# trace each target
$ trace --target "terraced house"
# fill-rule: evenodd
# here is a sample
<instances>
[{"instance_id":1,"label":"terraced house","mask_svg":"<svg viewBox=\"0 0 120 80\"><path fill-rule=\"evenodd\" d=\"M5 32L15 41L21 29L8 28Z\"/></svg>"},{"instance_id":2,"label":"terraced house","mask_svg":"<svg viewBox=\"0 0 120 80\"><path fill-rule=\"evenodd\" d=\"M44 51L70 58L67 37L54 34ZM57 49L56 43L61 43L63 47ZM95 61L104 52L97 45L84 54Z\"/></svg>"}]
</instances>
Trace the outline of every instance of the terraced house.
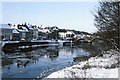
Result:
<instances>
[{"instance_id":1,"label":"terraced house","mask_svg":"<svg viewBox=\"0 0 120 80\"><path fill-rule=\"evenodd\" d=\"M6 24L0 24L0 28L1 32L0 34L1 40L12 40L12 27L11 29L10 25Z\"/></svg>"}]
</instances>

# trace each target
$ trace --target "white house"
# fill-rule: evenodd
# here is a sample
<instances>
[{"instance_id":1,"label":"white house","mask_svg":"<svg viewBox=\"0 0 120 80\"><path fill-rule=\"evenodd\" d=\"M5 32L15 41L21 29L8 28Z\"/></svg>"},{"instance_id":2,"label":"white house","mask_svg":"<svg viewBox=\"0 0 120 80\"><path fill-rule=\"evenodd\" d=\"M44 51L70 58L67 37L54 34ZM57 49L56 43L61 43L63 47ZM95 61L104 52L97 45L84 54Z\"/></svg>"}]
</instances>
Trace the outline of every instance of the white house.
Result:
<instances>
[{"instance_id":1,"label":"white house","mask_svg":"<svg viewBox=\"0 0 120 80\"><path fill-rule=\"evenodd\" d=\"M27 33L29 33L29 32L27 28L22 24L23 25L18 24L17 27L17 29L20 33L20 40L24 40L29 39L31 35Z\"/></svg>"},{"instance_id":2,"label":"white house","mask_svg":"<svg viewBox=\"0 0 120 80\"><path fill-rule=\"evenodd\" d=\"M13 38L11 39L16 41L17 39L17 41L20 40L20 33L17 29L13 28L12 32L12 36Z\"/></svg>"},{"instance_id":3,"label":"white house","mask_svg":"<svg viewBox=\"0 0 120 80\"><path fill-rule=\"evenodd\" d=\"M47 32L49 32L49 30L43 28L43 27L39 27L37 28L38 30L38 40L45 39L47 38Z\"/></svg>"},{"instance_id":4,"label":"white house","mask_svg":"<svg viewBox=\"0 0 120 80\"><path fill-rule=\"evenodd\" d=\"M1 32L0 36L2 39L3 40L11 40L12 38L12 27L11 29L10 25L6 24L0 24L0 28Z\"/></svg>"},{"instance_id":5,"label":"white house","mask_svg":"<svg viewBox=\"0 0 120 80\"><path fill-rule=\"evenodd\" d=\"M80 38L91 37L91 34L87 33L83 32L85 33L75 34L74 38Z\"/></svg>"},{"instance_id":6,"label":"white house","mask_svg":"<svg viewBox=\"0 0 120 80\"><path fill-rule=\"evenodd\" d=\"M27 25L29 29L29 32L31 32L32 38L32 40L37 40L38 38L38 28L36 26L32 25Z\"/></svg>"},{"instance_id":7,"label":"white house","mask_svg":"<svg viewBox=\"0 0 120 80\"><path fill-rule=\"evenodd\" d=\"M59 37L61 38L65 38L66 36L66 32L59 32Z\"/></svg>"},{"instance_id":8,"label":"white house","mask_svg":"<svg viewBox=\"0 0 120 80\"><path fill-rule=\"evenodd\" d=\"M73 37L74 36L74 32L72 31L60 31L59 33L59 37L63 39L66 39L64 38L68 39L69 37L69 39Z\"/></svg>"}]
</instances>

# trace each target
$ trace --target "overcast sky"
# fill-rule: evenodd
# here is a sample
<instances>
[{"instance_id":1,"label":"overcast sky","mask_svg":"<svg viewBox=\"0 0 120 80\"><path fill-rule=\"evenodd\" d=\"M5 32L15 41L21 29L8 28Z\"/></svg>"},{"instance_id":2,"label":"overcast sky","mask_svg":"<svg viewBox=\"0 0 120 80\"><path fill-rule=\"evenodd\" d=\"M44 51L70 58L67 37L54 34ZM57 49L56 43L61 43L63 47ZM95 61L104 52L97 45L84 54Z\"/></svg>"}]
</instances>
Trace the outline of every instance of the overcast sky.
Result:
<instances>
[{"instance_id":1,"label":"overcast sky","mask_svg":"<svg viewBox=\"0 0 120 80\"><path fill-rule=\"evenodd\" d=\"M2 5L2 23L14 23L12 24L18 23L22 23L26 22L32 24L42 25L53 26L58 26L59 28L72 29L78 30L80 31L95 32L96 30L95 26L94 25L94 18L92 13L90 12L95 10L98 3L99 2L3 2Z\"/></svg>"}]
</instances>

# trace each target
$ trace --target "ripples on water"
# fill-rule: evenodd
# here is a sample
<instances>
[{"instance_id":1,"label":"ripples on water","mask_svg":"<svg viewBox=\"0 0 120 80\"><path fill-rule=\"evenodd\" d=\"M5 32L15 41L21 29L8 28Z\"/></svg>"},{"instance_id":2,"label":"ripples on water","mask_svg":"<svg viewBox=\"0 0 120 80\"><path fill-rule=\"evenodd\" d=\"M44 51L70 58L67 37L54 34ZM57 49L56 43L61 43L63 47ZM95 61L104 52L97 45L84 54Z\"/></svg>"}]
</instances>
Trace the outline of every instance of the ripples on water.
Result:
<instances>
[{"instance_id":1,"label":"ripples on water","mask_svg":"<svg viewBox=\"0 0 120 80\"><path fill-rule=\"evenodd\" d=\"M2 70L3 70L2 74L2 78L43 78L47 76L53 72L73 65L76 64L81 61L84 60L88 59L90 55L94 56L101 53L101 51L102 51L108 48L103 48L106 46L104 45L98 45L86 44L82 44L78 46L71 46L73 47L67 46L62 47L56 46L52 47L38 48L34 50L25 52L20 52L5 54L4 52L0 52L2 53L3 60L2 58Z\"/></svg>"}]
</instances>

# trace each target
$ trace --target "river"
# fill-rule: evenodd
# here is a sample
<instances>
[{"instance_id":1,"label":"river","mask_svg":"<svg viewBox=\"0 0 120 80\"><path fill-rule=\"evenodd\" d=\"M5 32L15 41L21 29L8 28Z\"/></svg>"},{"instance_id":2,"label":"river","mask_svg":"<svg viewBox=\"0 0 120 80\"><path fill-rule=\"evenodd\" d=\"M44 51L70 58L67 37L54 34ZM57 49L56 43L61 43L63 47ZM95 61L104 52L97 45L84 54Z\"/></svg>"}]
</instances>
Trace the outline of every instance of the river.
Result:
<instances>
[{"instance_id":1,"label":"river","mask_svg":"<svg viewBox=\"0 0 120 80\"><path fill-rule=\"evenodd\" d=\"M29 51L22 52L8 53L1 52L2 56L4 56L4 58L2 60L2 78L43 78L47 76L53 72L60 70L66 67L72 66L72 65L76 64L82 60L83 60L90 56L90 55L94 56L101 53L103 51L108 49L108 48L105 44L101 45L91 44L86 43L78 46L52 46L41 48L39 48Z\"/></svg>"}]
</instances>

